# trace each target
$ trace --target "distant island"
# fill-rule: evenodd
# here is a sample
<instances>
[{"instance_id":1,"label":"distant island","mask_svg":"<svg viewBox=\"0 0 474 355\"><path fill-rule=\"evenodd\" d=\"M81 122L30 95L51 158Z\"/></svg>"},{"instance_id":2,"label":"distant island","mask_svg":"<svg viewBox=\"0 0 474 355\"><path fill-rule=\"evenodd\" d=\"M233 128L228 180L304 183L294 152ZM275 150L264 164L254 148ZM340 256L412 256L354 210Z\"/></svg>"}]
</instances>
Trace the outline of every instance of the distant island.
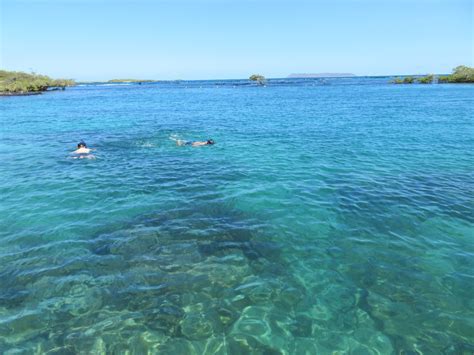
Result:
<instances>
[{"instance_id":1,"label":"distant island","mask_svg":"<svg viewBox=\"0 0 474 355\"><path fill-rule=\"evenodd\" d=\"M347 77L353 77L357 75L350 73L293 73L287 76L287 78L326 78Z\"/></svg>"},{"instance_id":2,"label":"distant island","mask_svg":"<svg viewBox=\"0 0 474 355\"><path fill-rule=\"evenodd\" d=\"M152 80L146 79L148 80L134 79L111 79L113 80L109 80L108 83L140 83L138 84L144 83L159 82L156 80Z\"/></svg>"},{"instance_id":3,"label":"distant island","mask_svg":"<svg viewBox=\"0 0 474 355\"><path fill-rule=\"evenodd\" d=\"M29 73L1 70L0 71L0 96L9 96L28 95L39 94L48 90L63 90L67 87L76 85L75 81L70 79L53 79L47 76L34 73Z\"/></svg>"}]
</instances>

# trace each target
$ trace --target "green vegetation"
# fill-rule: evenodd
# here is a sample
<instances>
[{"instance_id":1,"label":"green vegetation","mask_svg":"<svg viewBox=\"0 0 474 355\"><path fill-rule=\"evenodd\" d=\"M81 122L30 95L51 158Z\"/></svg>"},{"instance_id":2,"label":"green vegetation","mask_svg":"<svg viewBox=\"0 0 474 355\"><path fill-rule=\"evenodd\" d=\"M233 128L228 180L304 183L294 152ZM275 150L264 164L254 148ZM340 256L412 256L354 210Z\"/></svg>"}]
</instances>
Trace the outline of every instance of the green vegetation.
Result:
<instances>
[{"instance_id":1,"label":"green vegetation","mask_svg":"<svg viewBox=\"0 0 474 355\"><path fill-rule=\"evenodd\" d=\"M111 79L113 80L109 80L108 83L143 83L152 82L156 82L156 80L149 80L131 79Z\"/></svg>"},{"instance_id":2,"label":"green vegetation","mask_svg":"<svg viewBox=\"0 0 474 355\"><path fill-rule=\"evenodd\" d=\"M75 85L74 80L64 79L51 79L50 77L43 75L38 75L34 73L15 72L11 71L0 70L0 95L17 95L37 93L43 92L51 88L56 89L65 89L66 87Z\"/></svg>"},{"instance_id":3,"label":"green vegetation","mask_svg":"<svg viewBox=\"0 0 474 355\"><path fill-rule=\"evenodd\" d=\"M411 76L406 76L408 77L400 78L395 78L392 82L392 83L399 84L411 84L415 82L415 78Z\"/></svg>"},{"instance_id":4,"label":"green vegetation","mask_svg":"<svg viewBox=\"0 0 474 355\"><path fill-rule=\"evenodd\" d=\"M429 74L423 77L418 79L418 82L421 84L429 84L433 83L434 77L434 75L433 74Z\"/></svg>"},{"instance_id":5,"label":"green vegetation","mask_svg":"<svg viewBox=\"0 0 474 355\"><path fill-rule=\"evenodd\" d=\"M474 68L466 66L459 66L454 68L452 74L445 76L441 76L437 78L440 83L474 83ZM421 84L430 84L435 81L435 77L432 73L425 76L415 79L414 77L410 76L402 78L398 77L393 80L392 83L397 84L411 84L416 81Z\"/></svg>"},{"instance_id":6,"label":"green vegetation","mask_svg":"<svg viewBox=\"0 0 474 355\"><path fill-rule=\"evenodd\" d=\"M266 79L263 75L255 74L254 74L249 77L249 80L257 82L259 85L263 85L266 83Z\"/></svg>"},{"instance_id":7,"label":"green vegetation","mask_svg":"<svg viewBox=\"0 0 474 355\"><path fill-rule=\"evenodd\" d=\"M451 74L447 76L443 76L439 77L439 82L450 83L474 83L474 68L466 66L459 66L455 68L454 67L452 74Z\"/></svg>"}]
</instances>

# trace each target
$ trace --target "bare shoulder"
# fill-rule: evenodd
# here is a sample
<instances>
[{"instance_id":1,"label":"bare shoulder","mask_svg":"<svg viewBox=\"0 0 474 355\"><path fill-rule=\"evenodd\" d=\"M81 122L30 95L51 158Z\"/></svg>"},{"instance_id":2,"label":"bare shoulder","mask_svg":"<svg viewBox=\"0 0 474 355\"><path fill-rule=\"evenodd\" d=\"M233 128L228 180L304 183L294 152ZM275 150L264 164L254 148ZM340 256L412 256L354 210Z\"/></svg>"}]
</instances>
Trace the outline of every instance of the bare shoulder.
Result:
<instances>
[{"instance_id":1,"label":"bare shoulder","mask_svg":"<svg viewBox=\"0 0 474 355\"><path fill-rule=\"evenodd\" d=\"M72 153L79 154L89 154L91 151L91 149L87 148L81 148L76 150Z\"/></svg>"}]
</instances>

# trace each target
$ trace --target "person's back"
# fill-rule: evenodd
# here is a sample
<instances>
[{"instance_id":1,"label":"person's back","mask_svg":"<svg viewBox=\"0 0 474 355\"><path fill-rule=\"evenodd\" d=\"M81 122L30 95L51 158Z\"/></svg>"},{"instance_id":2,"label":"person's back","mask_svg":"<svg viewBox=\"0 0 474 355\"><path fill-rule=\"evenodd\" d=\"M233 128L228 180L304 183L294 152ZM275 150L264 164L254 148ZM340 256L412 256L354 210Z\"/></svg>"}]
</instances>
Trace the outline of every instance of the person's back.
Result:
<instances>
[{"instance_id":1,"label":"person's back","mask_svg":"<svg viewBox=\"0 0 474 355\"><path fill-rule=\"evenodd\" d=\"M80 141L82 142L78 143L77 148L72 154L76 154L78 159L79 157L80 159L84 158L93 158L95 157L91 154L90 154L92 149L88 148L85 142L84 141Z\"/></svg>"},{"instance_id":2,"label":"person's back","mask_svg":"<svg viewBox=\"0 0 474 355\"><path fill-rule=\"evenodd\" d=\"M211 145L215 144L214 140L212 139L210 139L206 141L190 141L176 140L176 144L179 146L183 146L187 145L197 147L195 146L200 146Z\"/></svg>"},{"instance_id":3,"label":"person's back","mask_svg":"<svg viewBox=\"0 0 474 355\"><path fill-rule=\"evenodd\" d=\"M72 153L79 154L89 154L91 150L90 148L82 147L80 148L79 148Z\"/></svg>"}]
</instances>

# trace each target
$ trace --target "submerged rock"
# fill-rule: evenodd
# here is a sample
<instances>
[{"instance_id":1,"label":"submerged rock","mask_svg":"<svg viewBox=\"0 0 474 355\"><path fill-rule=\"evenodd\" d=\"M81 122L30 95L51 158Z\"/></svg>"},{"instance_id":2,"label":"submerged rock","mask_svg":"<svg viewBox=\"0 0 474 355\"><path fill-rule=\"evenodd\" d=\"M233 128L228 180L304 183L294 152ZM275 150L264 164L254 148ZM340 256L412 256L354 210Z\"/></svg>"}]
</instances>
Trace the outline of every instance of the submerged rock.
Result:
<instances>
[{"instance_id":1,"label":"submerged rock","mask_svg":"<svg viewBox=\"0 0 474 355\"><path fill-rule=\"evenodd\" d=\"M187 338L191 340L196 340L208 338L212 335L214 331L213 327L213 323L210 318L203 314L192 314L185 317L180 324L181 333Z\"/></svg>"},{"instance_id":2,"label":"submerged rock","mask_svg":"<svg viewBox=\"0 0 474 355\"><path fill-rule=\"evenodd\" d=\"M299 289L289 286L291 287L286 287L281 290L277 297L275 301L276 304L280 305L285 308L290 307L296 307L297 305L302 299L304 295L304 290Z\"/></svg>"},{"instance_id":3,"label":"submerged rock","mask_svg":"<svg viewBox=\"0 0 474 355\"><path fill-rule=\"evenodd\" d=\"M217 313L221 322L223 326L227 326L230 325L238 319L238 317L237 313L229 309L224 307L221 307L217 309Z\"/></svg>"},{"instance_id":4,"label":"submerged rock","mask_svg":"<svg viewBox=\"0 0 474 355\"><path fill-rule=\"evenodd\" d=\"M296 337L311 337L313 333L313 321L311 318L304 315L298 315L294 320L290 328L291 329L291 333Z\"/></svg>"},{"instance_id":5,"label":"submerged rock","mask_svg":"<svg viewBox=\"0 0 474 355\"><path fill-rule=\"evenodd\" d=\"M265 303L272 299L275 293L273 287L274 285L263 280L261 281L256 281L241 285L234 290L244 295L249 298L252 303Z\"/></svg>"},{"instance_id":6,"label":"submerged rock","mask_svg":"<svg viewBox=\"0 0 474 355\"><path fill-rule=\"evenodd\" d=\"M170 338L162 344L158 345L157 350L157 354L175 355L186 354L197 354L192 342L184 338Z\"/></svg>"},{"instance_id":7,"label":"submerged rock","mask_svg":"<svg viewBox=\"0 0 474 355\"><path fill-rule=\"evenodd\" d=\"M183 310L175 306L171 305L164 305L157 309L154 309L146 312L145 319L146 325L152 329L162 331L168 335L172 335L177 333L177 329L181 320L185 314Z\"/></svg>"},{"instance_id":8,"label":"submerged rock","mask_svg":"<svg viewBox=\"0 0 474 355\"><path fill-rule=\"evenodd\" d=\"M278 349L272 347L264 344L260 342L254 337L250 335L239 334L227 336L228 352L230 354L254 354L277 355L281 355L284 353Z\"/></svg>"}]
</instances>

